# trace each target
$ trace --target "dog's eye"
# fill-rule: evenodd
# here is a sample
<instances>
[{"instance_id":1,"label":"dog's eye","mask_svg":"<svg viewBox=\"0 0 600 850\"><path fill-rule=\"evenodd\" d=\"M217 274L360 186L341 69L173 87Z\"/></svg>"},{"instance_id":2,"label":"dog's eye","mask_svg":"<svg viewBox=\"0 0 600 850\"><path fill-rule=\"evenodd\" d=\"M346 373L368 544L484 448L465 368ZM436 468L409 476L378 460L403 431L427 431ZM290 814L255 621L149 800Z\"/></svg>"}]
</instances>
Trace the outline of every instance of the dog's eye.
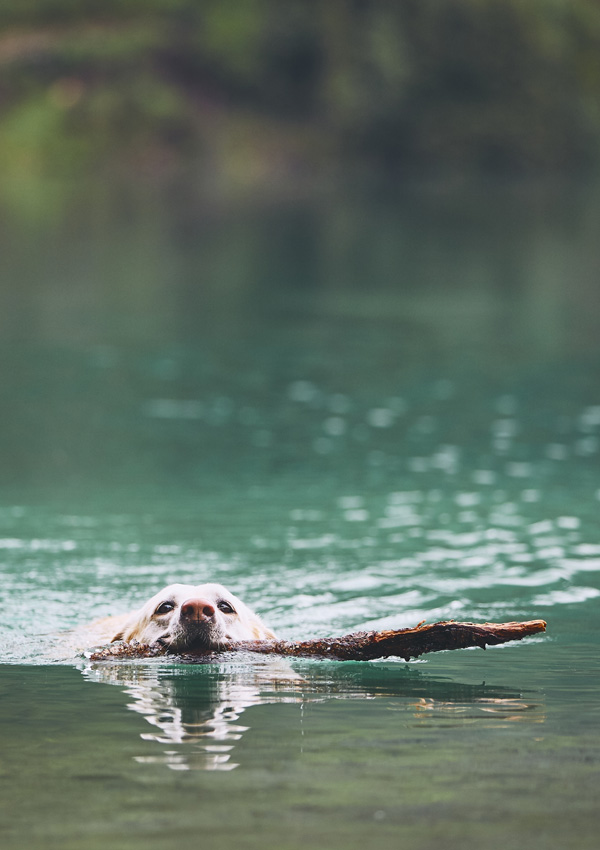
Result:
<instances>
[{"instance_id":1,"label":"dog's eye","mask_svg":"<svg viewBox=\"0 0 600 850\"><path fill-rule=\"evenodd\" d=\"M162 615L166 614L173 610L175 606L174 602L170 601L165 601L160 604L155 611L155 614Z\"/></svg>"},{"instance_id":2,"label":"dog's eye","mask_svg":"<svg viewBox=\"0 0 600 850\"><path fill-rule=\"evenodd\" d=\"M226 614L236 614L235 610L229 603L222 599L217 605L220 611Z\"/></svg>"}]
</instances>

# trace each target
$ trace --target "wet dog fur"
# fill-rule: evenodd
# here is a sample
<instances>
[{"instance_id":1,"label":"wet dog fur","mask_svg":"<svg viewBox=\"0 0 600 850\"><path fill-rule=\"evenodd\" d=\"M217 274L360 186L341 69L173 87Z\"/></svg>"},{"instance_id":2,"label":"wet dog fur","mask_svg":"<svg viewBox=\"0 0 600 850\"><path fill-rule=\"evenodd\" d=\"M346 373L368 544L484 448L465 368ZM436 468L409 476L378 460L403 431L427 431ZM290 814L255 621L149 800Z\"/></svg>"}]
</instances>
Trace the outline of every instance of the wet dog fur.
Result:
<instances>
[{"instance_id":1,"label":"wet dog fur","mask_svg":"<svg viewBox=\"0 0 600 850\"><path fill-rule=\"evenodd\" d=\"M111 640L147 644L159 643L171 652L178 653L198 649L205 650L225 648L228 642L275 639L275 635L250 608L219 583L196 585L169 584L136 611L122 619L116 632L112 635Z\"/></svg>"}]
</instances>

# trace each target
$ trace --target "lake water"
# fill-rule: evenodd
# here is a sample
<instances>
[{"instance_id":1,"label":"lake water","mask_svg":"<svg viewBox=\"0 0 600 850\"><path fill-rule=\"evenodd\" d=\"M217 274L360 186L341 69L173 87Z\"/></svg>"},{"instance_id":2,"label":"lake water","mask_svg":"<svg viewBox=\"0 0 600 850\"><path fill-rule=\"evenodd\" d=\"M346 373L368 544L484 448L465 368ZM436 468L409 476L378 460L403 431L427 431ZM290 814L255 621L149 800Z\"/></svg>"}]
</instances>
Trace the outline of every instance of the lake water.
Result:
<instances>
[{"instance_id":1,"label":"lake water","mask_svg":"<svg viewBox=\"0 0 600 850\"><path fill-rule=\"evenodd\" d=\"M0 215L0 577L0 833L3 848L80 850L154 848L207 841L214 848L457 848L592 848L599 830L600 702L600 254L597 194L560 189L416 190L381 199L354 192L288 203L207 207L190 191L170 196L150 188L142 197L126 187L91 192L53 215ZM545 618L548 634L503 647L432 654L414 662L282 662L249 656L190 666L164 660L96 664L71 649L65 630L135 607L167 583L219 580L256 608L283 638L300 638L447 619L482 621Z\"/></svg>"}]
</instances>

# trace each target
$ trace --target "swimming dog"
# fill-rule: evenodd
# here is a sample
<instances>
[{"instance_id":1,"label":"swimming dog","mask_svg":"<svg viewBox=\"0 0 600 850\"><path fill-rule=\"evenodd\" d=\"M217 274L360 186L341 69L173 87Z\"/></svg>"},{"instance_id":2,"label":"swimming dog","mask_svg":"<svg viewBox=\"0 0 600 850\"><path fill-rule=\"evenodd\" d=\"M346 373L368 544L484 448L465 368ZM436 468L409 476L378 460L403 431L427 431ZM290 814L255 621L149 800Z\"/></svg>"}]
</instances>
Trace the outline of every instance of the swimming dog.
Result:
<instances>
[{"instance_id":1,"label":"swimming dog","mask_svg":"<svg viewBox=\"0 0 600 850\"><path fill-rule=\"evenodd\" d=\"M154 596L138 610L122 618L117 632L112 635L112 641L136 642L144 644L159 644L173 654L197 649L205 650L226 648L227 642L276 639L275 635L249 607L219 583L196 585L170 584Z\"/></svg>"}]
</instances>

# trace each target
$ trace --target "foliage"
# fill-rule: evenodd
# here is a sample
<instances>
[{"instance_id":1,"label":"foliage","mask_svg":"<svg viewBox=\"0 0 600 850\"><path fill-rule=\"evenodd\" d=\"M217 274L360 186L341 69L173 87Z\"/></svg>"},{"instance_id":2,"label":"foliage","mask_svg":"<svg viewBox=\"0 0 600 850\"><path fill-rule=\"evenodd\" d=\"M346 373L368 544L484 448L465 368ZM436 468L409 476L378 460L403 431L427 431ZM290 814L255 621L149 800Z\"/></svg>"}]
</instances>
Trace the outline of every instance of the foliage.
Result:
<instances>
[{"instance_id":1,"label":"foliage","mask_svg":"<svg viewBox=\"0 0 600 850\"><path fill-rule=\"evenodd\" d=\"M302 168L318 174L356 164L408 174L580 172L597 164L600 144L600 6L592 0L407 0L401 2L289 0L111 0L83 3L77 0L0 0L0 160L10 181L27 181L45 174L74 176L120 163L157 173L193 156L231 179L262 181L277 172L284 179Z\"/></svg>"}]
</instances>

